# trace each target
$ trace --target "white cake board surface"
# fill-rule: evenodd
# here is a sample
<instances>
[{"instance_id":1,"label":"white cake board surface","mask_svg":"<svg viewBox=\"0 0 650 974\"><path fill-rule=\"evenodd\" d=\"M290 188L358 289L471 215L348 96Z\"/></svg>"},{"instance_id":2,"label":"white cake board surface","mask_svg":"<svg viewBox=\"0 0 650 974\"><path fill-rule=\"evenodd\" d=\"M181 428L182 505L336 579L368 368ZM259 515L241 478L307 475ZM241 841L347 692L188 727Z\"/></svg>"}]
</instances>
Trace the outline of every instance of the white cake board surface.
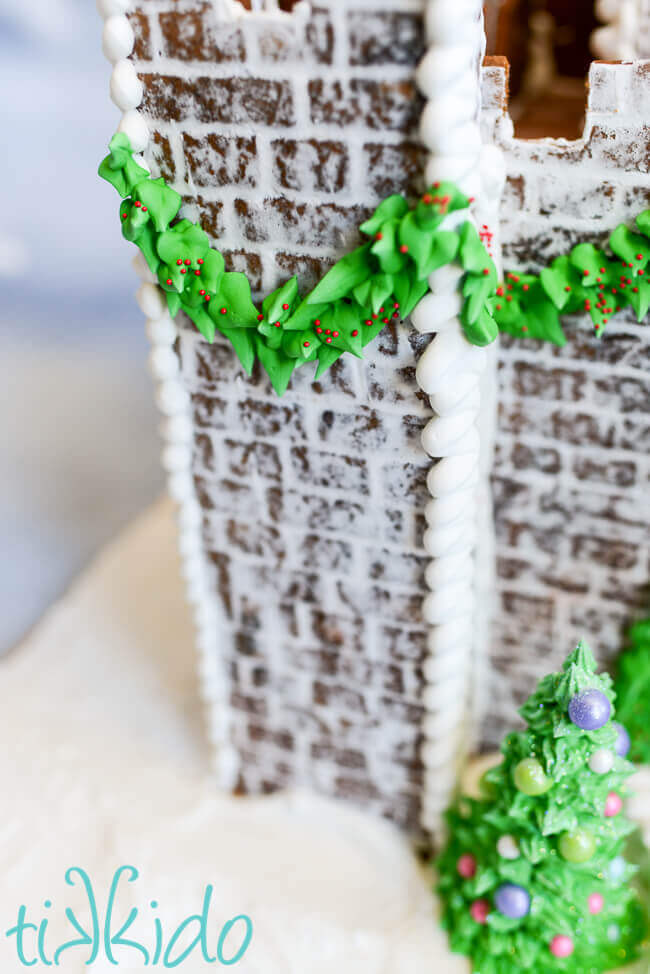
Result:
<instances>
[{"instance_id":1,"label":"white cake board surface","mask_svg":"<svg viewBox=\"0 0 650 974\"><path fill-rule=\"evenodd\" d=\"M132 905L141 910L128 935L150 948L154 946L154 914L161 917L166 940L185 917L200 911L206 885L214 886L209 925L213 948L222 924L240 912L251 916L254 937L244 957L233 969L248 974L353 973L468 974L468 960L449 953L438 924L430 874L419 866L406 841L393 827L340 804L296 793L260 799L237 799L217 794L211 779L194 672L193 631L180 580L171 503L164 499L153 507L104 552L23 643L0 664L0 711L5 735L0 764L0 971L23 971L11 942L4 935L24 903L33 922L49 917L45 949L50 952L73 936L63 911L70 906L83 924L90 921L82 886L65 886L64 873L71 867L82 867L91 879L102 916L112 876L119 866L134 865L141 874L135 883L122 882L115 914L124 921ZM91 967L84 965L91 948L74 948L60 957L62 972L144 970L139 954L127 948L116 948L117 968L101 952ZM178 969L192 973L211 969L195 951ZM650 820L646 798L635 805L637 815Z\"/></svg>"}]
</instances>

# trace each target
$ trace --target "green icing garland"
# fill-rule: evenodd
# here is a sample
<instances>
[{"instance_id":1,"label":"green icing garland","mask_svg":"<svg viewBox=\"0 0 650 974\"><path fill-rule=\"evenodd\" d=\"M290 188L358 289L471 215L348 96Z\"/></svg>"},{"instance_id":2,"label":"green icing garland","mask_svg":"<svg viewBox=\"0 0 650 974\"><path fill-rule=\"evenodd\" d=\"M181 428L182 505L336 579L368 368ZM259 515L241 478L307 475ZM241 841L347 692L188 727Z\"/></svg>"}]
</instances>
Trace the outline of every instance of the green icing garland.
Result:
<instances>
[{"instance_id":1,"label":"green icing garland","mask_svg":"<svg viewBox=\"0 0 650 974\"><path fill-rule=\"evenodd\" d=\"M592 974L616 968L635 957L644 933L642 911L629 881L636 869L620 858L634 826L620 809L626 790L625 782L634 769L628 761L612 754L610 771L600 774L590 769L589 758L598 748L613 752L618 733L611 718L597 730L583 730L568 718L568 705L574 696L593 689L613 702L610 676L596 674L596 664L588 647L582 642L566 661L562 671L545 677L520 711L528 729L507 735L502 745L503 762L483 775L481 800L460 798L447 814L450 838L437 862L443 919L453 950L471 956L474 974L519 974L522 970L542 974ZM528 913L517 918L497 907L503 883L523 888L530 898ZM603 814L613 792L618 810ZM507 846L496 847L502 837L507 837ZM572 951L561 951L570 939Z\"/></svg>"},{"instance_id":2,"label":"green icing garland","mask_svg":"<svg viewBox=\"0 0 650 974\"><path fill-rule=\"evenodd\" d=\"M437 269L455 262L464 272L460 288L464 299L460 319L467 340L483 347L496 339L499 330L525 337L566 344L559 315L588 310L600 335L612 314L630 304L641 322L650 305L650 278L645 277L650 255L650 209L641 214L636 221L640 234L621 224L608 239L613 256L588 243L576 245L568 256L558 257L538 275L508 273L504 285L498 282L495 267L473 223L466 221L455 231L440 229L446 214L467 209L471 201L451 182L436 183L412 208L401 195L389 196L359 229L370 240L337 262L308 295L301 299L295 276L263 300L261 311L253 304L249 282L243 273L226 272L223 256L209 245L208 235L197 225L177 217L183 199L160 178L154 179L135 161L127 135L118 132L111 141L109 154L99 166L99 175L114 186L122 198L120 213L123 235L139 247L165 294L172 317L182 309L210 343L218 331L228 338L248 374L258 358L279 396L285 392L295 367L317 360L316 379L346 351L362 358L362 349L393 319L405 319L429 289L428 276Z\"/></svg>"},{"instance_id":3,"label":"green icing garland","mask_svg":"<svg viewBox=\"0 0 650 974\"><path fill-rule=\"evenodd\" d=\"M626 635L626 646L618 660L615 684L618 716L628 731L631 741L629 756L632 761L640 763L650 763L650 619L645 619L630 627Z\"/></svg>"}]
</instances>

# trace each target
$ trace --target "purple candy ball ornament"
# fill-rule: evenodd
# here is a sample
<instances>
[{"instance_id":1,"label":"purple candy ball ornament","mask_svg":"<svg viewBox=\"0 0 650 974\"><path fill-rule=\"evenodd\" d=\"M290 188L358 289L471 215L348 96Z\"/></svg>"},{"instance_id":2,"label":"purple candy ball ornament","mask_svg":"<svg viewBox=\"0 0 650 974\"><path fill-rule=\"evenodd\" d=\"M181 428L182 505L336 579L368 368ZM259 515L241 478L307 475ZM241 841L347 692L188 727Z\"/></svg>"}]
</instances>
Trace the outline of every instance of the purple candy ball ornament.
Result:
<instances>
[{"instance_id":1,"label":"purple candy ball ornament","mask_svg":"<svg viewBox=\"0 0 650 974\"><path fill-rule=\"evenodd\" d=\"M626 757L630 749L631 743L629 735L625 727L617 721L613 721L612 725L615 729L617 733L617 739L614 746L617 755L623 758Z\"/></svg>"},{"instance_id":2,"label":"purple candy ball ornament","mask_svg":"<svg viewBox=\"0 0 650 974\"><path fill-rule=\"evenodd\" d=\"M590 731L602 728L610 718L611 710L611 705L607 695L596 689L588 689L574 696L571 700L568 707L568 715L571 721L582 730Z\"/></svg>"},{"instance_id":3,"label":"purple candy ball ornament","mask_svg":"<svg viewBox=\"0 0 650 974\"><path fill-rule=\"evenodd\" d=\"M527 890L523 887L513 883L503 883L497 888L494 898L494 902L497 910L503 915L509 918L516 919L521 919L529 914L531 901L530 896Z\"/></svg>"}]
</instances>

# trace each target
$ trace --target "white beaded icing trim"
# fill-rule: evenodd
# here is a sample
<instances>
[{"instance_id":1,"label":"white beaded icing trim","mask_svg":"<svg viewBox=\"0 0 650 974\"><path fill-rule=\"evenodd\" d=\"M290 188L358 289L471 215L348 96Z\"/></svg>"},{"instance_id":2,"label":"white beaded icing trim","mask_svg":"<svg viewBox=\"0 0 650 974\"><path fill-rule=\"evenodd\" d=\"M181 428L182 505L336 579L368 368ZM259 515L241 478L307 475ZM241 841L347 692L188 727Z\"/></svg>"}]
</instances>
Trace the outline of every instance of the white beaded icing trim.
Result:
<instances>
[{"instance_id":1,"label":"white beaded icing trim","mask_svg":"<svg viewBox=\"0 0 650 974\"><path fill-rule=\"evenodd\" d=\"M138 254L132 263L142 282L135 298L147 319L146 328L152 347L149 359L150 370L157 385L156 396L158 406L164 418L162 429L163 440L162 463L166 472L169 495L176 501L179 526L179 547L189 603L193 606L199 654L200 681L205 700L218 783L223 789L230 789L236 784L239 762L237 753L230 743L228 679L217 650L219 626L218 609L210 594L209 574L204 554L201 531L202 513L195 492L192 474L193 430L190 399L181 376L179 359L173 347L178 335L177 327L168 312L164 296L142 255ZM149 131L146 121L137 109L142 99L142 84L128 58L133 49L134 35L126 14L130 0L97 0L97 8L104 21L102 45L105 56L114 65L110 85L111 99L124 113L117 130L127 133L135 152L145 151L149 141Z\"/></svg>"},{"instance_id":2,"label":"white beaded icing trim","mask_svg":"<svg viewBox=\"0 0 650 974\"><path fill-rule=\"evenodd\" d=\"M591 35L591 49L598 58L620 60L631 60L637 58L636 34L638 27L637 15L639 7L639 0L598 0L596 7L597 16L604 22L605 26L597 28Z\"/></svg>"},{"instance_id":3,"label":"white beaded icing trim","mask_svg":"<svg viewBox=\"0 0 650 974\"><path fill-rule=\"evenodd\" d=\"M429 278L431 292L422 299L411 316L418 332L436 334L417 364L416 377L419 387L428 395L435 414L422 433L422 445L429 455L438 459L426 480L432 498L424 511L428 527L422 543L432 559L425 576L430 591L423 604L423 617L430 626L428 641L429 654L424 665L425 684L422 758L425 771L421 818L424 830L439 835L442 815L457 783L460 764L469 747L472 729L468 719L473 702L477 644L477 551L479 536L477 504L482 468L478 419L482 409L481 376L495 352L467 342L458 316L463 302L458 287L463 271L455 265L436 270ZM421 117L420 136L431 153L426 166L426 184L446 179L453 180L471 197L482 196L480 116L480 65L484 44L481 0L428 0L426 10L427 50L415 77L427 101ZM449 229L468 219L466 212L449 214L444 223Z\"/></svg>"}]
</instances>

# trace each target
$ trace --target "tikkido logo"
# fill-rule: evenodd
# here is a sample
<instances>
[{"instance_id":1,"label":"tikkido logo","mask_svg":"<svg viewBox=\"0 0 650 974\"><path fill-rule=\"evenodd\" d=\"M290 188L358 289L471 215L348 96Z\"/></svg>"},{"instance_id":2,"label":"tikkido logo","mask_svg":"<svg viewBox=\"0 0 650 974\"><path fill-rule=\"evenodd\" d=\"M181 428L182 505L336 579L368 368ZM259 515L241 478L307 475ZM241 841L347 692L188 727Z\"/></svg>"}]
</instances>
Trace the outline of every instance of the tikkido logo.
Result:
<instances>
[{"instance_id":1,"label":"tikkido logo","mask_svg":"<svg viewBox=\"0 0 650 974\"><path fill-rule=\"evenodd\" d=\"M137 882L140 874L135 867L126 865L116 870L111 881L104 914L100 916L97 897L90 876L80 867L72 867L65 872L65 883L71 887L77 887L84 901L76 910L64 905L60 909L73 937L57 944L49 928L54 915L54 903L47 898L44 902L45 916L29 918L26 905L19 906L16 923L4 934L14 945L18 961L25 967L60 966L62 958L71 959L89 966L105 960L118 968L122 963L127 970L158 965L163 968L177 968L193 955L196 960L200 956L205 964L231 966L242 960L251 943L253 931L252 920L245 914L236 915L212 930L210 913L214 889L212 885L205 886L201 910L182 919L170 933L166 931L158 913L158 902L154 899L148 904L151 912L148 916L137 908L119 905L120 884Z\"/></svg>"}]
</instances>

